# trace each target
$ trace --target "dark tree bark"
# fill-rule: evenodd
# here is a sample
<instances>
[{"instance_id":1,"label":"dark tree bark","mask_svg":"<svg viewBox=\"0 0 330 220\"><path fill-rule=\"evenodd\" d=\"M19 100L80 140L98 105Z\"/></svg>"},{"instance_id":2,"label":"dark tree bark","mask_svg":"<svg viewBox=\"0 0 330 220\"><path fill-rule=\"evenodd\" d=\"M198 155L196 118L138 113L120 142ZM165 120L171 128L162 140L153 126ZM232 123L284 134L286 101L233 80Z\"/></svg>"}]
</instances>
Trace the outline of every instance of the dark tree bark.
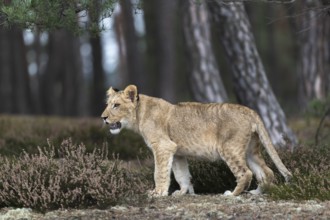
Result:
<instances>
[{"instance_id":1,"label":"dark tree bark","mask_svg":"<svg viewBox=\"0 0 330 220\"><path fill-rule=\"evenodd\" d=\"M101 40L100 36L91 34L90 42L92 49L92 63L93 67L92 80L92 90L90 104L90 111L93 116L100 116L104 108L105 104L105 93L106 89L105 80L105 75L102 63L103 60ZM89 13L91 22L96 23L99 19L100 13L99 2L98 0L94 0L93 8L90 9Z\"/></svg>"},{"instance_id":2,"label":"dark tree bark","mask_svg":"<svg viewBox=\"0 0 330 220\"><path fill-rule=\"evenodd\" d=\"M175 81L175 54L176 56L175 47L175 40L174 36L175 30L176 12L177 0L157 0L158 5L156 9L157 11L158 36L159 42L158 46L160 59L159 62L159 82L160 96L169 101L176 102Z\"/></svg>"},{"instance_id":3,"label":"dark tree bark","mask_svg":"<svg viewBox=\"0 0 330 220\"><path fill-rule=\"evenodd\" d=\"M11 62L10 56L11 52L10 43L10 35L9 31L1 27L0 28L0 81L0 97L1 103L0 108L0 112L5 113L10 113L12 109L11 95L13 90L11 82L11 70L10 66Z\"/></svg>"},{"instance_id":4,"label":"dark tree bark","mask_svg":"<svg viewBox=\"0 0 330 220\"><path fill-rule=\"evenodd\" d=\"M188 67L191 89L193 96L198 102L225 102L228 98L220 74L219 68L215 58L211 43L211 34L208 10L207 9L206 3L197 4L189 0L185 0L183 6L182 11L184 14L184 32L189 68Z\"/></svg>"},{"instance_id":5,"label":"dark tree bark","mask_svg":"<svg viewBox=\"0 0 330 220\"><path fill-rule=\"evenodd\" d=\"M329 63L330 62L329 55L330 51L329 46L329 36L330 22L328 13L322 9L322 2L318 0L305 0L301 2L299 11L304 11L298 18L296 27L299 29L296 30L299 41L298 45L299 53L298 68L297 68L299 80L299 102L302 108L306 108L309 102L314 99L323 99L329 94L329 70L330 72Z\"/></svg>"},{"instance_id":6,"label":"dark tree bark","mask_svg":"<svg viewBox=\"0 0 330 220\"><path fill-rule=\"evenodd\" d=\"M326 76L326 88L325 88L327 97L328 96L330 96L330 41L328 40L324 40L324 44L322 53L324 54L323 57L324 72ZM330 18L329 20L330 14L330 9L329 7L327 14L328 12L328 17L325 22L323 32L324 39L328 39L328 38L330 35ZM327 4L330 5L330 1L328 0Z\"/></svg>"},{"instance_id":7,"label":"dark tree bark","mask_svg":"<svg viewBox=\"0 0 330 220\"><path fill-rule=\"evenodd\" d=\"M118 47L119 51L119 61L117 69L117 72L121 74L120 75L116 81L117 85L118 83L119 88L125 88L130 82L128 74L128 68L126 54L126 46L124 37L123 22L123 13L118 13L114 15L114 22L115 34Z\"/></svg>"},{"instance_id":8,"label":"dark tree bark","mask_svg":"<svg viewBox=\"0 0 330 220\"><path fill-rule=\"evenodd\" d=\"M147 62L145 63L146 75L147 73L148 87L146 93L155 96L159 96L158 89L158 75L159 77L158 69L159 65L158 64L159 57L157 56L159 52L158 49L158 39L157 30L158 26L157 26L155 9L157 6L157 1L153 0L145 0L143 5L145 29L146 31L145 37L146 47L145 58Z\"/></svg>"},{"instance_id":9,"label":"dark tree bark","mask_svg":"<svg viewBox=\"0 0 330 220\"><path fill-rule=\"evenodd\" d=\"M43 113L70 116L82 114L83 110L81 102L85 99L82 92L83 85L83 77L81 63L79 40L67 31L63 30L57 30L59 31L52 32L49 37L49 52L48 50L49 58L45 72L41 76L40 91L43 109Z\"/></svg>"},{"instance_id":10,"label":"dark tree bark","mask_svg":"<svg viewBox=\"0 0 330 220\"><path fill-rule=\"evenodd\" d=\"M175 45L175 38L174 36L176 29L177 1L173 0L145 0L144 5L147 43L148 75L151 79L151 81L154 85L152 89L152 94L164 98L169 101L176 102L175 79L175 74L176 70L175 59L176 54Z\"/></svg>"},{"instance_id":11,"label":"dark tree bark","mask_svg":"<svg viewBox=\"0 0 330 220\"><path fill-rule=\"evenodd\" d=\"M32 113L30 108L32 101L31 103L30 83L26 57L26 49L24 43L22 30L14 27L11 31L12 38L11 39L11 46L12 50L11 53L12 59L11 63L12 67L12 81L13 91L12 93L13 109L12 113L23 114Z\"/></svg>"},{"instance_id":12,"label":"dark tree bark","mask_svg":"<svg viewBox=\"0 0 330 220\"><path fill-rule=\"evenodd\" d=\"M265 73L264 67L258 53L249 21L242 3L230 3L226 4L216 1L210 1L208 4L214 20L219 29L219 33L221 36L221 40L233 75L235 92L240 103L254 109L260 114L274 144L280 146L285 144L285 138L294 144L298 143L296 137L287 124L286 117L275 96L271 88Z\"/></svg>"},{"instance_id":13,"label":"dark tree bark","mask_svg":"<svg viewBox=\"0 0 330 220\"><path fill-rule=\"evenodd\" d=\"M27 67L25 46L23 40L22 31L14 26L9 29L0 27L0 96L1 104L0 108L0 112L11 113L30 113L29 105L31 100L29 82L29 77Z\"/></svg>"},{"instance_id":14,"label":"dark tree bark","mask_svg":"<svg viewBox=\"0 0 330 220\"><path fill-rule=\"evenodd\" d=\"M122 43L121 48L125 51L121 54L127 59L125 60L127 73L123 75L127 75L129 83L135 84L142 92L147 85L147 83L144 79L143 62L142 55L139 46L139 41L137 33L134 26L134 22L132 5L130 0L122 0L120 3L121 12L120 10L120 23L122 31L122 34L124 41L119 41L119 43Z\"/></svg>"},{"instance_id":15,"label":"dark tree bark","mask_svg":"<svg viewBox=\"0 0 330 220\"><path fill-rule=\"evenodd\" d=\"M91 106L91 114L94 116L99 116L102 112L104 108L105 104L105 90L106 92L105 77L104 70L102 65L102 61L103 57L102 55L101 40L99 36L95 36L90 39L90 41L92 48L92 53L93 75L92 87Z\"/></svg>"}]
</instances>

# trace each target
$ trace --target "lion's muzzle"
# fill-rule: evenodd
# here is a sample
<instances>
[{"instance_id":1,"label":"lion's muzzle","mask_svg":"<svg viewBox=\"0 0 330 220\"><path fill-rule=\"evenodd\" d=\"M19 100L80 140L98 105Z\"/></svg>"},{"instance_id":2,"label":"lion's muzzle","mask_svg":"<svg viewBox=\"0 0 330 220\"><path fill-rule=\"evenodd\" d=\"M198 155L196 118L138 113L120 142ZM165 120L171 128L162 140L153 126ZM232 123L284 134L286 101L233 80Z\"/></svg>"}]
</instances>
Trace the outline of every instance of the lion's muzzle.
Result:
<instances>
[{"instance_id":1,"label":"lion's muzzle","mask_svg":"<svg viewBox=\"0 0 330 220\"><path fill-rule=\"evenodd\" d=\"M109 125L110 129L110 133L112 134L116 134L120 133L122 126L121 122L117 122L113 123L110 123Z\"/></svg>"},{"instance_id":2,"label":"lion's muzzle","mask_svg":"<svg viewBox=\"0 0 330 220\"><path fill-rule=\"evenodd\" d=\"M109 127L110 127L110 130L114 130L122 128L121 127L121 123L119 122L114 122L116 123L111 123Z\"/></svg>"},{"instance_id":3,"label":"lion's muzzle","mask_svg":"<svg viewBox=\"0 0 330 220\"><path fill-rule=\"evenodd\" d=\"M104 123L109 124L106 119L109 118L107 116L103 117L102 115L102 118L104 122Z\"/></svg>"}]
</instances>

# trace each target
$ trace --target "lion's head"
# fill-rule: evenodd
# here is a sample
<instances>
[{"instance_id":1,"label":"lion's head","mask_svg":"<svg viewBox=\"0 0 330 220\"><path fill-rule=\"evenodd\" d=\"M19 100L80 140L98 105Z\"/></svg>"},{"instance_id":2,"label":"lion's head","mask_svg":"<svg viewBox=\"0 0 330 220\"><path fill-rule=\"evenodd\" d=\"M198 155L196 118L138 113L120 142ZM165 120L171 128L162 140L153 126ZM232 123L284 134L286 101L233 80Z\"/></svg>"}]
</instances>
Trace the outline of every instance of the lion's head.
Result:
<instances>
[{"instance_id":1,"label":"lion's head","mask_svg":"<svg viewBox=\"0 0 330 220\"><path fill-rule=\"evenodd\" d=\"M129 85L122 91L116 90L111 87L107 92L107 103L106 101L107 106L101 116L105 123L110 125L110 132L113 134L118 134L122 128L127 127L135 121L136 117L136 108L139 98L136 85Z\"/></svg>"}]
</instances>

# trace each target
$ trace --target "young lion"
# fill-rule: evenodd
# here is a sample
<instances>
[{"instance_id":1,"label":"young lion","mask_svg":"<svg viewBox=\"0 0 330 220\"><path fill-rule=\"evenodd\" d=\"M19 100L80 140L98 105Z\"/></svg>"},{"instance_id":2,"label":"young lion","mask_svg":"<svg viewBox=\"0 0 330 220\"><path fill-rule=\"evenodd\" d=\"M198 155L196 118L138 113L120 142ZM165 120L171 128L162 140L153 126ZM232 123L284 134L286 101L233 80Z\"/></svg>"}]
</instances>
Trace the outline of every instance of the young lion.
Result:
<instances>
[{"instance_id":1,"label":"young lion","mask_svg":"<svg viewBox=\"0 0 330 220\"><path fill-rule=\"evenodd\" d=\"M172 169L176 180L180 186L180 190L173 193L179 195L189 193L193 194L194 190L190 180L191 176L188 167L186 156L192 156L207 159L213 161L220 159L225 161L236 178L237 185L233 192L226 191L225 195L238 195L249 186L254 173L258 182L258 188L249 192L256 194L261 192L261 186L271 183L274 177L272 170L267 166L260 153L260 145L262 144L280 172L288 182L292 175L287 169L282 162L273 146L263 123L257 113L250 109L241 105L221 103L204 104L191 102L181 103L174 105L161 99L138 94L136 86L130 85L122 91L116 91L111 88L107 91L107 106L101 116L106 124L109 124L111 134L118 134L122 128L129 128L142 135L146 143L153 153L155 162L155 171L154 175L155 189L151 192L151 196L167 196L170 182L170 174Z\"/></svg>"}]
</instances>

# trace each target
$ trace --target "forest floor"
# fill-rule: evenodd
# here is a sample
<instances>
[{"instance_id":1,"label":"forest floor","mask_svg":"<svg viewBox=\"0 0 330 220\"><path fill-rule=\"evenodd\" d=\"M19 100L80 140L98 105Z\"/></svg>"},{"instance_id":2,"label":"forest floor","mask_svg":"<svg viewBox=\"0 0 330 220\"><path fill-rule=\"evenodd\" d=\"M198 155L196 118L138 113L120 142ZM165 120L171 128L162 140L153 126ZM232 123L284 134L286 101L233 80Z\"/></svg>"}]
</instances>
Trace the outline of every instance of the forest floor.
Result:
<instances>
[{"instance_id":1,"label":"forest floor","mask_svg":"<svg viewBox=\"0 0 330 220\"><path fill-rule=\"evenodd\" d=\"M44 214L34 212L29 209L17 209L5 208L0 211L0 220L11 219L45 219L49 220L66 219L75 220L79 219L83 220L98 219L192 219L330 219L330 201L321 202L313 201L273 201L264 196L257 196L245 194L238 197L228 197L221 195L189 195L178 197L167 197L154 199L150 199L138 205L125 205L115 206L104 210L96 209L72 210L59 210L48 212Z\"/></svg>"}]
</instances>

